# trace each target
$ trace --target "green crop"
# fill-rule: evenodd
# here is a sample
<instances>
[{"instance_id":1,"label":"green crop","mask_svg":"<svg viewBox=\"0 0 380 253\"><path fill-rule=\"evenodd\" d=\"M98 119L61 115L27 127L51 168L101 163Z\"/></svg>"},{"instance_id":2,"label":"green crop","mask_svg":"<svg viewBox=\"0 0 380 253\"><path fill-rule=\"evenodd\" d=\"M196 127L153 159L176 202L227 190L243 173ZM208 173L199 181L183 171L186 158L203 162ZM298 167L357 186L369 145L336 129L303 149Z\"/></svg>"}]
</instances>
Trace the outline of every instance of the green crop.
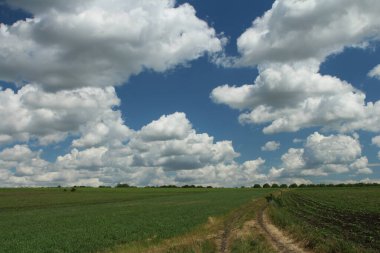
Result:
<instances>
[{"instance_id":1,"label":"green crop","mask_svg":"<svg viewBox=\"0 0 380 253\"><path fill-rule=\"evenodd\" d=\"M274 203L270 209L270 214L275 224L289 231L300 241L304 242L305 246L312 249L316 252L380 252L380 187L327 187L317 188L309 188L297 189L283 192L283 194L276 197Z\"/></svg>"},{"instance_id":2,"label":"green crop","mask_svg":"<svg viewBox=\"0 0 380 253\"><path fill-rule=\"evenodd\" d=\"M94 252L112 247L116 245L149 240L158 241L186 233L190 231L201 224L206 223L209 216L216 216L225 214L229 211L253 199L264 195L271 189L164 189L158 188L152 189L130 188L113 189L77 188L76 192L65 191L61 188L38 188L36 189L0 189L0 252L66 252Z\"/></svg>"}]
</instances>

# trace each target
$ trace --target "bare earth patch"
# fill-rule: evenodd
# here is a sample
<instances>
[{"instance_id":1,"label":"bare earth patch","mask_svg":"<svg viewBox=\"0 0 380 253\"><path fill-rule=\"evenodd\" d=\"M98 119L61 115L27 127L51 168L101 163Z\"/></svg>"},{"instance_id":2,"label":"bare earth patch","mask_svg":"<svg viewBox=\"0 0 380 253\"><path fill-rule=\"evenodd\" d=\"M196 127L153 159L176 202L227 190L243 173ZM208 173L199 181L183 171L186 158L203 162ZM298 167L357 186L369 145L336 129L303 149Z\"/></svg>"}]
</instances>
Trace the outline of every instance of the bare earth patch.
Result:
<instances>
[{"instance_id":1,"label":"bare earth patch","mask_svg":"<svg viewBox=\"0 0 380 253\"><path fill-rule=\"evenodd\" d=\"M257 216L257 221L260 228L267 239L276 250L281 253L311 253L311 251L308 251L301 247L300 245L271 223L265 211L266 207L265 205L258 213Z\"/></svg>"}]
</instances>

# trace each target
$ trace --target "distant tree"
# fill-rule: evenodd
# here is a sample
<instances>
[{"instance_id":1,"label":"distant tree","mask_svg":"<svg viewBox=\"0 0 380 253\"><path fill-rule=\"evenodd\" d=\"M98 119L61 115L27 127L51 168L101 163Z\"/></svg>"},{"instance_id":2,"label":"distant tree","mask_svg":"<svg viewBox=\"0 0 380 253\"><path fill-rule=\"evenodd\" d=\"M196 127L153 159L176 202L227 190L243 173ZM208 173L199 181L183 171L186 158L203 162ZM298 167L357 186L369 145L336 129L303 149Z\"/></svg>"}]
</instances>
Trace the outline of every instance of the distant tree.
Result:
<instances>
[{"instance_id":1,"label":"distant tree","mask_svg":"<svg viewBox=\"0 0 380 253\"><path fill-rule=\"evenodd\" d=\"M205 188L214 188L212 186L208 186Z\"/></svg>"},{"instance_id":2,"label":"distant tree","mask_svg":"<svg viewBox=\"0 0 380 253\"><path fill-rule=\"evenodd\" d=\"M125 183L120 183L116 185L116 188L127 188L131 187L129 184Z\"/></svg>"},{"instance_id":3,"label":"distant tree","mask_svg":"<svg viewBox=\"0 0 380 253\"><path fill-rule=\"evenodd\" d=\"M263 186L263 188L270 188L271 186L267 183L266 182Z\"/></svg>"},{"instance_id":4,"label":"distant tree","mask_svg":"<svg viewBox=\"0 0 380 253\"><path fill-rule=\"evenodd\" d=\"M282 184L281 183L280 188L288 188L287 184Z\"/></svg>"},{"instance_id":5,"label":"distant tree","mask_svg":"<svg viewBox=\"0 0 380 253\"><path fill-rule=\"evenodd\" d=\"M259 184L254 184L253 188L261 188L261 185Z\"/></svg>"},{"instance_id":6,"label":"distant tree","mask_svg":"<svg viewBox=\"0 0 380 253\"><path fill-rule=\"evenodd\" d=\"M159 186L159 188L177 188L177 186L175 185L163 185Z\"/></svg>"},{"instance_id":7,"label":"distant tree","mask_svg":"<svg viewBox=\"0 0 380 253\"><path fill-rule=\"evenodd\" d=\"M279 188L279 185L275 183L273 184L272 184L271 188Z\"/></svg>"},{"instance_id":8,"label":"distant tree","mask_svg":"<svg viewBox=\"0 0 380 253\"><path fill-rule=\"evenodd\" d=\"M299 188L305 188L306 186L306 184L301 184L300 183Z\"/></svg>"},{"instance_id":9,"label":"distant tree","mask_svg":"<svg viewBox=\"0 0 380 253\"><path fill-rule=\"evenodd\" d=\"M182 188L195 188L195 185L183 185Z\"/></svg>"},{"instance_id":10,"label":"distant tree","mask_svg":"<svg viewBox=\"0 0 380 253\"><path fill-rule=\"evenodd\" d=\"M299 186L295 183L294 183L290 185L289 188L297 188Z\"/></svg>"}]
</instances>

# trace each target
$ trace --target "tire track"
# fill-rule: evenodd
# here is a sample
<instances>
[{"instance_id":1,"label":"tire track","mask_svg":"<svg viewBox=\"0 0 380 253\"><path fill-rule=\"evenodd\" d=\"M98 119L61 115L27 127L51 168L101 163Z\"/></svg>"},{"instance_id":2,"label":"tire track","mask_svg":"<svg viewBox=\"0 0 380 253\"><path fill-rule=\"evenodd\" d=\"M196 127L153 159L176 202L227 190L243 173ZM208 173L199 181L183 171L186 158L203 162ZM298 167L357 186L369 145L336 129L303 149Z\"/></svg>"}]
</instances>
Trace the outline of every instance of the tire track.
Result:
<instances>
[{"instance_id":1,"label":"tire track","mask_svg":"<svg viewBox=\"0 0 380 253\"><path fill-rule=\"evenodd\" d=\"M270 243L278 252L283 253L311 253L311 251L308 251L299 246L295 241L285 235L276 227L270 222L267 216L265 211L268 205L267 204L261 208L257 215L257 221L259 226L263 233Z\"/></svg>"}]
</instances>

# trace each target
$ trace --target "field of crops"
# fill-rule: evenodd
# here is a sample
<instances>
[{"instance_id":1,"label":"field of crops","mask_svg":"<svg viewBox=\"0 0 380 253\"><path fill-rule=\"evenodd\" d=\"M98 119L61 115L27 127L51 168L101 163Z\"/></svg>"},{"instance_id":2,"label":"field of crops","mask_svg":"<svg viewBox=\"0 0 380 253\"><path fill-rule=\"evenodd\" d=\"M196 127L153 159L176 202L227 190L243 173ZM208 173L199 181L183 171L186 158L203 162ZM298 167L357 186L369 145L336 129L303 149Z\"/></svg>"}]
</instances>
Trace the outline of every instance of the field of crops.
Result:
<instances>
[{"instance_id":1,"label":"field of crops","mask_svg":"<svg viewBox=\"0 0 380 253\"><path fill-rule=\"evenodd\" d=\"M190 231L199 225L207 222L208 217L221 215L256 198L264 196L270 189L158 189L140 189L136 188L114 189L78 188L75 192L65 191L61 188L41 188L37 189L0 189L0 252L94 252L121 244L150 240L157 241L179 235Z\"/></svg>"},{"instance_id":2,"label":"field of crops","mask_svg":"<svg viewBox=\"0 0 380 253\"><path fill-rule=\"evenodd\" d=\"M275 224L291 232L295 237L304 242L305 246L312 249L316 252L380 252L380 187L319 187L311 188L297 189L285 192L277 197L273 206L270 210L270 214Z\"/></svg>"}]
</instances>

